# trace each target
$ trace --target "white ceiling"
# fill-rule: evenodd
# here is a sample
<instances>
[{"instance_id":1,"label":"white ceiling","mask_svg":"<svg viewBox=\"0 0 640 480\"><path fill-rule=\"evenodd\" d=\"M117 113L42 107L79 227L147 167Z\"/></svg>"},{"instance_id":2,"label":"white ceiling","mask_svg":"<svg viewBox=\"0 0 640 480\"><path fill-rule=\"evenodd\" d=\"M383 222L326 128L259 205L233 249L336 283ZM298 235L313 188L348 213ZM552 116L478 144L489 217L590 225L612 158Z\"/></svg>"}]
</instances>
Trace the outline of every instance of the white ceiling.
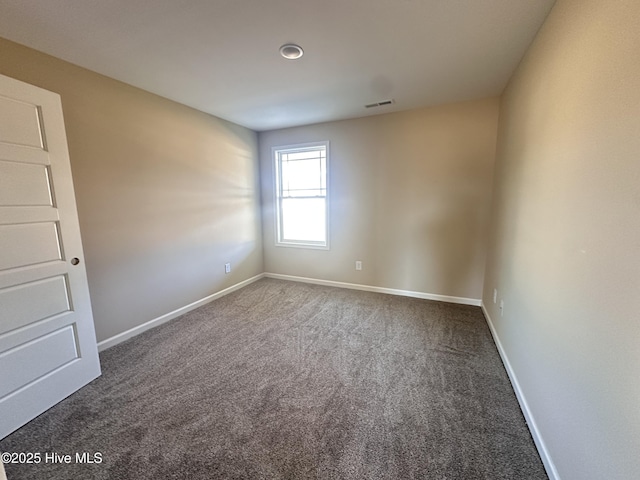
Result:
<instances>
[{"instance_id":1,"label":"white ceiling","mask_svg":"<svg viewBox=\"0 0 640 480\"><path fill-rule=\"evenodd\" d=\"M258 131L389 112L500 94L555 0L42 0L1 0L0 5L0 36ZM299 43L306 53L299 61L284 60L278 53L280 45L290 42ZM366 110L363 105L392 98L396 104Z\"/></svg>"}]
</instances>

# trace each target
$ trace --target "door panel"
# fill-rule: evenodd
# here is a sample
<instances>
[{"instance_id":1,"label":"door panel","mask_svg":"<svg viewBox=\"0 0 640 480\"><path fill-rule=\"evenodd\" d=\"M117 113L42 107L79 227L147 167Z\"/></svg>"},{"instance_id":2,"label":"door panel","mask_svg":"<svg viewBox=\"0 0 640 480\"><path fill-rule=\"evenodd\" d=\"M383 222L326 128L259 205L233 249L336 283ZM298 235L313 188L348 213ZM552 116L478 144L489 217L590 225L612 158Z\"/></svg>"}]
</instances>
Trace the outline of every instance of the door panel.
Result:
<instances>
[{"instance_id":1,"label":"door panel","mask_svg":"<svg viewBox=\"0 0 640 480\"><path fill-rule=\"evenodd\" d=\"M77 351L73 326L68 325L60 329L13 348L0 355L4 367L0 372L0 398L29 383L77 358Z\"/></svg>"},{"instance_id":2,"label":"door panel","mask_svg":"<svg viewBox=\"0 0 640 480\"><path fill-rule=\"evenodd\" d=\"M100 375L100 370L78 221L60 97L56 94L0 75L0 439Z\"/></svg>"},{"instance_id":3,"label":"door panel","mask_svg":"<svg viewBox=\"0 0 640 480\"><path fill-rule=\"evenodd\" d=\"M70 311L70 304L67 292L68 286L65 276L60 275L40 281L32 282L5 289L0 289L0 334L44 319L48 317ZM30 301L35 298L40 300L36 302Z\"/></svg>"},{"instance_id":4,"label":"door panel","mask_svg":"<svg viewBox=\"0 0 640 480\"><path fill-rule=\"evenodd\" d=\"M0 119L0 142L22 146L33 147L41 149L44 147L41 130L39 110L38 106L28 101L26 102L12 98L0 97L0 111L4 112Z\"/></svg>"},{"instance_id":5,"label":"door panel","mask_svg":"<svg viewBox=\"0 0 640 480\"><path fill-rule=\"evenodd\" d=\"M47 166L41 165L10 162L0 160L0 206L53 206L50 188L50 184Z\"/></svg>"},{"instance_id":6,"label":"door panel","mask_svg":"<svg viewBox=\"0 0 640 480\"><path fill-rule=\"evenodd\" d=\"M0 251L13 252L12 255L0 255L0 270L26 266L62 259L57 224L52 222L23 224L0 226Z\"/></svg>"}]
</instances>

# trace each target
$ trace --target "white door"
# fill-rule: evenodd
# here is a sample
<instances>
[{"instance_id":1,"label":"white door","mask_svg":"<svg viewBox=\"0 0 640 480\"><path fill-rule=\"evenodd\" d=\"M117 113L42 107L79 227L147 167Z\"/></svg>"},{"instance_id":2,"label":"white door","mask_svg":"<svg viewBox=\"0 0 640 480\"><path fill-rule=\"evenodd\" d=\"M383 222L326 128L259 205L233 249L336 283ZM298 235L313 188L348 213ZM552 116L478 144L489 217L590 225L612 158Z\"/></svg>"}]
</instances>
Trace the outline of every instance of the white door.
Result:
<instances>
[{"instance_id":1,"label":"white door","mask_svg":"<svg viewBox=\"0 0 640 480\"><path fill-rule=\"evenodd\" d=\"M61 104L59 95L7 77L0 75L0 438L4 437L100 375L100 369L81 241Z\"/></svg>"}]
</instances>

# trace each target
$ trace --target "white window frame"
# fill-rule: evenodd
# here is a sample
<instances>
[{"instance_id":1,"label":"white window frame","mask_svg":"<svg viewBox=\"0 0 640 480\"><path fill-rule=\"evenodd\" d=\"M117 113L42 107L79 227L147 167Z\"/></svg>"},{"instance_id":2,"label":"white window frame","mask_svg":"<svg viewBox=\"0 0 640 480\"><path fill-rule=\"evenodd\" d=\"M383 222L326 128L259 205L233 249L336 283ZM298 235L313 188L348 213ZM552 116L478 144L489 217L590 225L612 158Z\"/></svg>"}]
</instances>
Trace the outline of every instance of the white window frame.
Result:
<instances>
[{"instance_id":1,"label":"white window frame","mask_svg":"<svg viewBox=\"0 0 640 480\"><path fill-rule=\"evenodd\" d=\"M276 146L272 147L272 151L274 179L274 212L275 245L282 247L289 247L328 250L330 249L330 220L329 216L330 208L330 145L328 141L314 142L299 144ZM288 153L301 151L319 149L324 147L326 156L325 163L326 184L325 205L325 242L317 242L305 240L284 240L282 234L281 174L280 173L281 153Z\"/></svg>"}]
</instances>

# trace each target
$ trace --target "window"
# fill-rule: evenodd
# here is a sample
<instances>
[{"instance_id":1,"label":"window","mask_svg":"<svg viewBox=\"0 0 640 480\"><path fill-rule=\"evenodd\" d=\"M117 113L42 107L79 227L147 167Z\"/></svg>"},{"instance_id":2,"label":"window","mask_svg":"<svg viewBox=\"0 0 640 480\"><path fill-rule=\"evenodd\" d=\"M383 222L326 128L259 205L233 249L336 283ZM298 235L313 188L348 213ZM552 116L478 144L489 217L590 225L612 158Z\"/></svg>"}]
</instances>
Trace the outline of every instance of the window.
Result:
<instances>
[{"instance_id":1,"label":"window","mask_svg":"<svg viewBox=\"0 0 640 480\"><path fill-rule=\"evenodd\" d=\"M328 142L317 143L274 148L276 192L276 245L289 246L299 246L328 249L328 206L327 173Z\"/></svg>"}]
</instances>

